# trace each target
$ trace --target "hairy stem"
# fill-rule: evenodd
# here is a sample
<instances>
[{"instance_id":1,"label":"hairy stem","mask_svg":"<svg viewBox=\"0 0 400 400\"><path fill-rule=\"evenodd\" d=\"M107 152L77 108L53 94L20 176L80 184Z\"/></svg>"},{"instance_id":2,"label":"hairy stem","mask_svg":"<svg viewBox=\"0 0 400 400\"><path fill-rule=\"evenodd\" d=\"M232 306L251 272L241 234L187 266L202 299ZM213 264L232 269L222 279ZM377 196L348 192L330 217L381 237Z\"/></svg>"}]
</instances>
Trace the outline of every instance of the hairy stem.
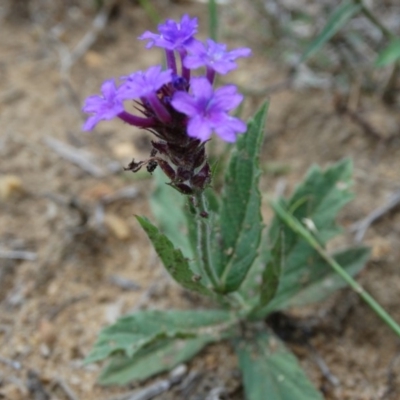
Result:
<instances>
[{"instance_id":1,"label":"hairy stem","mask_svg":"<svg viewBox=\"0 0 400 400\"><path fill-rule=\"evenodd\" d=\"M209 214L207 208L206 200L203 192L195 194L195 206L197 210L197 217L198 239L198 250L200 254L204 272L213 286L213 289L218 289L220 285L215 269L212 264L211 250L210 237L210 229L208 219Z\"/></svg>"},{"instance_id":2,"label":"hairy stem","mask_svg":"<svg viewBox=\"0 0 400 400\"><path fill-rule=\"evenodd\" d=\"M372 296L345 271L321 246L311 233L294 217L290 214L277 202L271 202L271 205L278 217L289 227L302 238L319 253L319 254L332 268L352 289L360 295L360 296L391 329L400 337L400 327Z\"/></svg>"}]
</instances>

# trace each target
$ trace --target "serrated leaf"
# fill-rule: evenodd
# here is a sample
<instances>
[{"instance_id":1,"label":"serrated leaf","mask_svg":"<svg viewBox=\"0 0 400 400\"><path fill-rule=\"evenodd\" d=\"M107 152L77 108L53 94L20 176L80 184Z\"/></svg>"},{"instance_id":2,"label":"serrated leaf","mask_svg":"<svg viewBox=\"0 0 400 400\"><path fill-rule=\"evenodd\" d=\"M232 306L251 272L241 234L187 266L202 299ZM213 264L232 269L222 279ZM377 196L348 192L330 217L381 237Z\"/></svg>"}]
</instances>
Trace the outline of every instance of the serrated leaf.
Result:
<instances>
[{"instance_id":1,"label":"serrated leaf","mask_svg":"<svg viewBox=\"0 0 400 400\"><path fill-rule=\"evenodd\" d=\"M259 332L251 339L238 341L236 345L236 350L239 360L239 366L242 372L246 397L247 400L323 400L321 393L316 390L303 371L294 355L288 350L285 347L280 340L271 334L263 332Z\"/></svg>"},{"instance_id":2,"label":"serrated leaf","mask_svg":"<svg viewBox=\"0 0 400 400\"><path fill-rule=\"evenodd\" d=\"M205 295L212 295L212 292L198 280L196 275L189 266L188 259L184 257L180 249L176 249L171 241L153 225L151 223L148 219L144 217L136 216L137 219L146 232L163 264L172 277L181 285L185 288Z\"/></svg>"},{"instance_id":3,"label":"serrated leaf","mask_svg":"<svg viewBox=\"0 0 400 400\"><path fill-rule=\"evenodd\" d=\"M283 231L278 237L276 242L270 252L271 254L269 260L266 264L262 274L262 281L260 289L260 297L258 307L265 307L274 297L278 289L280 276L281 274L284 262L284 236Z\"/></svg>"},{"instance_id":4,"label":"serrated leaf","mask_svg":"<svg viewBox=\"0 0 400 400\"><path fill-rule=\"evenodd\" d=\"M344 1L333 11L326 24L318 36L313 40L304 53L300 61L303 62L321 49L344 25L350 19L362 9L362 6L353 2Z\"/></svg>"},{"instance_id":5,"label":"serrated leaf","mask_svg":"<svg viewBox=\"0 0 400 400\"><path fill-rule=\"evenodd\" d=\"M116 323L102 330L91 352L85 361L87 363L99 361L116 354L122 354L130 358L134 356L140 350L147 347L155 342L167 339L186 338L192 338L198 336L207 336L216 340L224 336L231 330L236 321L231 313L221 310L208 310L188 311L174 310L164 311L151 310L147 311L139 311L134 314L120 318Z\"/></svg>"},{"instance_id":6,"label":"serrated leaf","mask_svg":"<svg viewBox=\"0 0 400 400\"><path fill-rule=\"evenodd\" d=\"M393 39L378 55L377 60L376 58L375 64L377 67L381 67L394 63L399 60L400 60L400 39Z\"/></svg>"},{"instance_id":7,"label":"serrated leaf","mask_svg":"<svg viewBox=\"0 0 400 400\"><path fill-rule=\"evenodd\" d=\"M281 200L282 206L298 220L307 225L309 229L313 230L314 235L324 247L329 240L341 232L335 222L338 211L353 197L349 189L352 184L351 176L352 172L352 164L350 160L344 160L323 171L318 167L314 166L308 172L304 181L296 189L291 198L285 201ZM298 294L302 293L324 279L333 276L331 268L312 247L301 238L288 226L283 223L279 217L275 216L272 221L268 234L268 243L275 243L279 235L283 233L284 243L284 267L281 274L278 289L272 301L263 309L257 312L257 317L262 317L273 311L284 309L294 304L294 300ZM358 249L350 250L343 254L360 256L359 263L356 256L354 261L357 268L346 258L350 263L346 265L353 274L362 266L362 259L363 250L357 253ZM268 250L264 255L264 261L275 263L280 261ZM333 291L319 291L320 295L330 295Z\"/></svg>"},{"instance_id":8,"label":"serrated leaf","mask_svg":"<svg viewBox=\"0 0 400 400\"><path fill-rule=\"evenodd\" d=\"M262 229L262 221L260 209L261 197L258 188L258 183L260 174L259 163L259 156L264 130L267 107L266 102L255 115L253 119L249 122L247 132L239 137L235 150L234 150L226 173L220 212L220 228L219 237L214 237L213 241L216 246L214 253L214 262L221 284L221 291L226 293L237 290L247 273L257 255Z\"/></svg>"},{"instance_id":9,"label":"serrated leaf","mask_svg":"<svg viewBox=\"0 0 400 400\"><path fill-rule=\"evenodd\" d=\"M136 353L134 357L130 358L126 356L117 356L113 357L108 365L103 370L99 378L99 383L103 385L124 385L131 382L144 380L154 375L171 369L181 363L191 359L195 355L205 346L212 341L210 337L197 337L192 339L182 340L177 340L169 339L157 342L147 348L143 349Z\"/></svg>"},{"instance_id":10,"label":"serrated leaf","mask_svg":"<svg viewBox=\"0 0 400 400\"><path fill-rule=\"evenodd\" d=\"M318 263L314 266L316 272L313 276L311 281L306 282L302 282L304 288L287 302L286 307L299 307L324 300L327 297L337 290L346 286L345 281L330 268L324 260L320 259ZM354 276L362 270L366 263L370 253L370 249L366 247L357 247L338 252L332 256L338 263L350 276Z\"/></svg>"}]
</instances>

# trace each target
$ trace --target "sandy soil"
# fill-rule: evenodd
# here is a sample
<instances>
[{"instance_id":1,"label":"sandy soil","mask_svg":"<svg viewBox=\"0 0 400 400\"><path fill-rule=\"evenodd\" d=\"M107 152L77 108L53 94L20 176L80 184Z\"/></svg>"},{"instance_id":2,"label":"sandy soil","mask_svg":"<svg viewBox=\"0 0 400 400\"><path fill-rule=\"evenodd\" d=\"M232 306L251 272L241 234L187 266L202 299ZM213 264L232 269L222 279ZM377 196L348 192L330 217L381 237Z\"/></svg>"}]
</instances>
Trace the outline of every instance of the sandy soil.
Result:
<instances>
[{"instance_id":1,"label":"sandy soil","mask_svg":"<svg viewBox=\"0 0 400 400\"><path fill-rule=\"evenodd\" d=\"M154 253L132 214L150 215L149 200L153 180L144 174L136 177L121 168L133 159L147 156L149 136L117 122L103 123L91 134L81 133L82 116L80 109L84 97L97 92L103 80L147 67L161 60L161 52L144 50L144 44L135 38L146 29L155 29L146 13L134 2L122 2L94 45L64 76L60 72L60 59L87 31L94 16L90 0L77 7L71 2L51 2L32 0L25 14L22 2L16 2L10 13L6 1L0 9L6 16L0 26L0 249L28 251L36 255L35 260L13 260L0 258L0 399L75 399L65 391L70 388L80 400L108 399L129 389L101 387L95 381L101 366L82 364L100 329L134 308L198 308L198 300L184 293L164 274ZM262 160L267 172L262 177L262 189L267 194L273 194L278 183L284 180L287 194L313 162L324 166L345 156L354 158L356 198L341 215L341 222L347 227L387 201L400 185L400 115L397 107L385 108L376 93L362 100L363 117L382 135L382 140L372 136L348 117L336 114L333 93L326 90L292 88L272 93L266 140ZM289 343L314 383L330 400L400 399L400 373L399 340L354 293L344 289L323 304L291 313L304 321L316 319L309 347ZM285 69L268 56L263 47L261 29L248 29L260 22L256 11L249 8L244 15L243 4L238 0L221 9L221 35L231 47L245 45L254 48L254 58L241 61L241 68L229 76L230 80L253 92L286 79ZM371 227L363 241L373 248L371 261L358 279L399 322L398 294L400 287L400 214L393 212ZM159 397L165 399L204 399L211 389L222 386L227 387L229 399L243 399L236 359L228 343L210 346L188 364L189 371L197 373L197 384L187 396L178 388ZM49 145L49 137L91 154L99 170L89 173L58 155ZM184 12L200 16L203 38L207 28L207 10L204 4L185 2L160 2L155 5L162 17L178 17ZM96 224L96 206L101 198L127 187L136 189L133 198L118 200L104 206L105 226L100 230ZM317 363L321 358L340 383L335 387L327 380ZM244 113L251 114L262 99L249 96ZM28 382L36 387L35 396L28 393ZM347 232L345 239L350 245L353 239ZM267 218L271 213L265 205L264 214ZM40 386L51 396L45 398Z\"/></svg>"}]
</instances>

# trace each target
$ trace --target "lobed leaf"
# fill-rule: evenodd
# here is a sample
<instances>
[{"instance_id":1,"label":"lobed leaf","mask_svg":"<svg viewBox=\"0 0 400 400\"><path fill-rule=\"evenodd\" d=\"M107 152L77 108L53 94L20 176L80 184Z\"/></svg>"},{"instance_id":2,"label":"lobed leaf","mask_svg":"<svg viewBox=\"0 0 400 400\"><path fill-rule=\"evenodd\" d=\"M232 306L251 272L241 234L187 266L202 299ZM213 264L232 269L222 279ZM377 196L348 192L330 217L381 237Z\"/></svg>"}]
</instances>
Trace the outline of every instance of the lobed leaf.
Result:
<instances>
[{"instance_id":1,"label":"lobed leaf","mask_svg":"<svg viewBox=\"0 0 400 400\"><path fill-rule=\"evenodd\" d=\"M139 311L134 314L120 318L116 323L102 330L93 348L85 362L88 363L102 360L113 355L121 355L131 358L137 353L155 343L169 339L182 339L193 338L199 336L207 337L211 340L218 340L232 330L235 323L235 319L230 312L219 310L183 311L179 310L161 311L152 310L148 311Z\"/></svg>"},{"instance_id":2,"label":"lobed leaf","mask_svg":"<svg viewBox=\"0 0 400 400\"><path fill-rule=\"evenodd\" d=\"M285 347L280 340L271 334L264 332L259 332L250 340L241 340L236 343L236 351L238 355L239 362L239 366L242 372L245 391L246 396L246 400L323 400L323 398L320 392L315 389L303 371L294 355L288 350Z\"/></svg>"},{"instance_id":3,"label":"lobed leaf","mask_svg":"<svg viewBox=\"0 0 400 400\"><path fill-rule=\"evenodd\" d=\"M326 24L320 33L310 44L302 56L300 61L303 62L321 49L340 29L344 26L346 22L362 9L362 6L351 1L344 1L335 9L329 18Z\"/></svg>"},{"instance_id":4,"label":"lobed leaf","mask_svg":"<svg viewBox=\"0 0 400 400\"><path fill-rule=\"evenodd\" d=\"M136 216L137 219L146 232L163 264L172 277L181 285L186 289L197 292L204 295L214 295L211 291L198 280L196 275L189 266L188 259L183 256L181 250L175 248L172 242L162 233L145 217Z\"/></svg>"},{"instance_id":5,"label":"lobed leaf","mask_svg":"<svg viewBox=\"0 0 400 400\"><path fill-rule=\"evenodd\" d=\"M214 264L221 282L221 291L225 293L237 290L247 273L257 255L262 229L262 221L260 209L261 197L258 188L258 183L260 174L259 163L259 155L261 147L267 109L267 103L265 103L249 123L247 132L238 139L237 145L231 157L226 174L220 209L220 232L214 232Z\"/></svg>"},{"instance_id":6,"label":"lobed leaf","mask_svg":"<svg viewBox=\"0 0 400 400\"><path fill-rule=\"evenodd\" d=\"M314 270L313 279L306 284L296 295L290 298L285 305L285 308L294 306L299 307L324 300L326 298L337 290L346 286L346 282L329 267L329 270L325 260L319 259L312 269ZM342 268L346 270L352 277L361 271L369 258L370 252L369 248L361 246L347 249L336 253L332 256Z\"/></svg>"},{"instance_id":7,"label":"lobed leaf","mask_svg":"<svg viewBox=\"0 0 400 400\"><path fill-rule=\"evenodd\" d=\"M335 290L344 285L343 281L335 274L325 260L307 243L279 218L275 216L272 221L268 234L267 243L264 247L260 258L266 265L282 263L282 256L284 261L279 280L279 285L275 295L268 305L263 301L263 308L258 308L256 312L256 318L260 318L273 311L279 310L296 305L302 305L322 300L331 294ZM286 201L281 200L282 205L298 220L308 225L308 228L313 230L321 245L325 246L328 241L341 232L335 222L337 212L353 197L350 192L352 168L351 160L344 160L323 171L315 166L310 169L303 183L298 185L293 195ZM364 246L339 252L334 256L352 276L361 270L368 256L368 251ZM268 243L276 243L280 235L283 235L284 244L282 254L277 254L269 248Z\"/></svg>"}]
</instances>

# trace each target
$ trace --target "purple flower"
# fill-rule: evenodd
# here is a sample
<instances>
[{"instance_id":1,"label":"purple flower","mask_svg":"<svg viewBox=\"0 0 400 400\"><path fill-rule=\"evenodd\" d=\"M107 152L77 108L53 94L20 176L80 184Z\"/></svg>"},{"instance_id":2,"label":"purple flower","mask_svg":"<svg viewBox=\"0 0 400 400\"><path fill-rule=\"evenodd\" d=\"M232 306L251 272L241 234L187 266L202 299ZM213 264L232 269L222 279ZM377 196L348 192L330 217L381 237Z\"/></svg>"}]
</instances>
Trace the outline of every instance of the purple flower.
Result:
<instances>
[{"instance_id":1,"label":"purple flower","mask_svg":"<svg viewBox=\"0 0 400 400\"><path fill-rule=\"evenodd\" d=\"M185 57L184 64L187 68L193 69L205 66L221 74L225 74L237 67L236 63L233 61L240 57L247 57L251 55L251 50L248 48L240 48L230 51L226 50L227 45L216 43L211 39L207 39L207 47L200 41L194 41L187 47L190 54Z\"/></svg>"},{"instance_id":2,"label":"purple flower","mask_svg":"<svg viewBox=\"0 0 400 400\"><path fill-rule=\"evenodd\" d=\"M156 93L162 86L172 81L172 70L169 69L162 72L162 67L158 65L159 66L150 67L146 72L139 71L128 76L125 81L118 90L118 98L122 100L132 100L140 98L141 99L146 98L150 105L154 113L160 121L167 123L170 121L171 117L165 107L161 102Z\"/></svg>"},{"instance_id":3,"label":"purple flower","mask_svg":"<svg viewBox=\"0 0 400 400\"><path fill-rule=\"evenodd\" d=\"M227 85L218 89L214 92L211 84L206 78L200 77L191 79L191 89L194 96L182 91L176 92L171 103L175 109L187 115L188 117L187 134L204 142L209 139L213 131L225 141L230 142L235 142L237 133L243 133L246 129L246 124L238 118L230 116L227 112L239 105L243 98L241 94L237 93L237 88L233 85Z\"/></svg>"},{"instance_id":4,"label":"purple flower","mask_svg":"<svg viewBox=\"0 0 400 400\"><path fill-rule=\"evenodd\" d=\"M170 69L163 71L161 65L157 66L151 67L146 72L139 71L132 74L125 78L125 82L121 86L118 92L118 98L125 100L129 99L131 100L148 96L149 94L157 92L162 86L172 81L172 72Z\"/></svg>"},{"instance_id":5,"label":"purple flower","mask_svg":"<svg viewBox=\"0 0 400 400\"><path fill-rule=\"evenodd\" d=\"M100 120L110 120L114 118L125 111L121 100L117 96L117 89L114 81L112 78L111 80L107 80L102 84L101 89L102 95L94 95L87 98L84 107L81 109L86 113L95 114L89 117L83 126L83 130L88 131L93 129Z\"/></svg>"},{"instance_id":6,"label":"purple flower","mask_svg":"<svg viewBox=\"0 0 400 400\"><path fill-rule=\"evenodd\" d=\"M138 38L141 40L150 40L146 46L146 48L150 48L156 46L169 50L178 50L183 48L193 40L193 36L197 33L198 22L196 17L192 19L186 14L182 16L180 23L176 23L174 20L167 20L164 24L160 24L158 27L159 34L157 34L147 31Z\"/></svg>"}]
</instances>

